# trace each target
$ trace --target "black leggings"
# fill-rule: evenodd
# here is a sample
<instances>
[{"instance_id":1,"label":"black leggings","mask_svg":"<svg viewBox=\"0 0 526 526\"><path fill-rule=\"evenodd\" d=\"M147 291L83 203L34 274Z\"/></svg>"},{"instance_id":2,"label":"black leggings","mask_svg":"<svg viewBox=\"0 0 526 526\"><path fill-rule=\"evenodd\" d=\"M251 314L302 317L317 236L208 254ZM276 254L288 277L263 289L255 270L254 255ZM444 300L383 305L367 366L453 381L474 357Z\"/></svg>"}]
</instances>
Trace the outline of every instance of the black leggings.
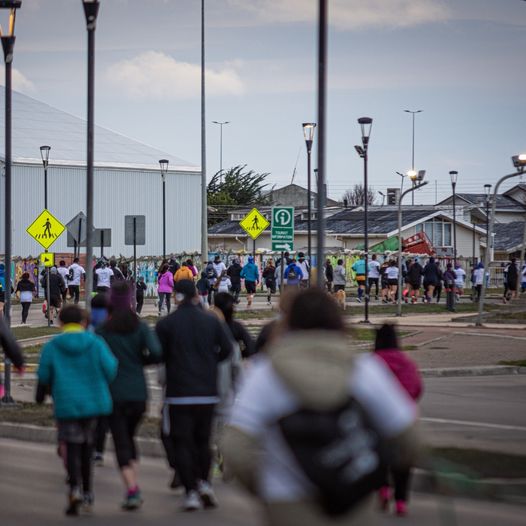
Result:
<instances>
[{"instance_id":1,"label":"black leggings","mask_svg":"<svg viewBox=\"0 0 526 526\"><path fill-rule=\"evenodd\" d=\"M91 493L91 467L92 445L88 443L78 444L76 443L66 442L66 464L70 489L79 488L79 478L82 478L82 489L84 493Z\"/></svg>"},{"instance_id":2,"label":"black leggings","mask_svg":"<svg viewBox=\"0 0 526 526\"><path fill-rule=\"evenodd\" d=\"M28 315L31 304L31 302L21 302L22 310L22 323L25 323L27 320Z\"/></svg>"},{"instance_id":3,"label":"black leggings","mask_svg":"<svg viewBox=\"0 0 526 526\"><path fill-rule=\"evenodd\" d=\"M95 432L95 452L98 453L103 454L105 449L106 436L109 429L109 422L107 416L100 416L97 420L97 426Z\"/></svg>"},{"instance_id":4,"label":"black leggings","mask_svg":"<svg viewBox=\"0 0 526 526\"><path fill-rule=\"evenodd\" d=\"M110 427L114 443L117 461L120 468L127 466L133 461L138 460L138 454L134 438L136 430L141 420L146 409L146 401L125 401L123 402L114 402L113 412L109 418Z\"/></svg>"},{"instance_id":5,"label":"black leggings","mask_svg":"<svg viewBox=\"0 0 526 526\"><path fill-rule=\"evenodd\" d=\"M393 482L394 488L394 497L396 501L407 501L409 494L409 488L411 472L410 468L404 469L396 469L388 468L385 473L384 486L389 486L389 474L391 477Z\"/></svg>"},{"instance_id":6,"label":"black leggings","mask_svg":"<svg viewBox=\"0 0 526 526\"><path fill-rule=\"evenodd\" d=\"M159 294L159 313L161 313L164 301L166 302L167 312L170 313L171 305L170 303L171 293L167 293L161 292Z\"/></svg>"},{"instance_id":7,"label":"black leggings","mask_svg":"<svg viewBox=\"0 0 526 526\"><path fill-rule=\"evenodd\" d=\"M173 442L173 457L176 468L186 492L197 489L198 480L208 480L211 463L210 439L215 405L211 404L204 405L169 405L170 437Z\"/></svg>"}]
</instances>

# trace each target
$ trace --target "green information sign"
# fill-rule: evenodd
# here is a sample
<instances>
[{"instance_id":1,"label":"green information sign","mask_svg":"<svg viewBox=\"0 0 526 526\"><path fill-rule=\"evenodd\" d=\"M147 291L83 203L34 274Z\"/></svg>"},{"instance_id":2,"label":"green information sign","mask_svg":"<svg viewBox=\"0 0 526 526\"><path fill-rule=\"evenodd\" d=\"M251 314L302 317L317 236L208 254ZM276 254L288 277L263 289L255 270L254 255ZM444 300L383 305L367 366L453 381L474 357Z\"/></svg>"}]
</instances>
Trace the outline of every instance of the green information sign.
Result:
<instances>
[{"instance_id":1,"label":"green information sign","mask_svg":"<svg viewBox=\"0 0 526 526\"><path fill-rule=\"evenodd\" d=\"M293 251L294 247L294 207L272 207L272 224L271 233L272 251Z\"/></svg>"}]
</instances>

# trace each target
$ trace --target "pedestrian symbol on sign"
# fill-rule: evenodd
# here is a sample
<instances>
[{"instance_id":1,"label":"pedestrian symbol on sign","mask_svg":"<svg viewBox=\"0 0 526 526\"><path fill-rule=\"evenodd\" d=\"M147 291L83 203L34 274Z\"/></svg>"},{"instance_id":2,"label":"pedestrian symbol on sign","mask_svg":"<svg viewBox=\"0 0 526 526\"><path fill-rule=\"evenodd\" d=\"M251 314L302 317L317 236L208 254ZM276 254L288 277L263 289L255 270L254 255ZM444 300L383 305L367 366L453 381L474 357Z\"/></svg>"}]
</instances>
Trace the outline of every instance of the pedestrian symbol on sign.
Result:
<instances>
[{"instance_id":1,"label":"pedestrian symbol on sign","mask_svg":"<svg viewBox=\"0 0 526 526\"><path fill-rule=\"evenodd\" d=\"M251 238L255 240L270 224L268 220L254 207L250 213L246 215L240 223L240 225Z\"/></svg>"}]
</instances>

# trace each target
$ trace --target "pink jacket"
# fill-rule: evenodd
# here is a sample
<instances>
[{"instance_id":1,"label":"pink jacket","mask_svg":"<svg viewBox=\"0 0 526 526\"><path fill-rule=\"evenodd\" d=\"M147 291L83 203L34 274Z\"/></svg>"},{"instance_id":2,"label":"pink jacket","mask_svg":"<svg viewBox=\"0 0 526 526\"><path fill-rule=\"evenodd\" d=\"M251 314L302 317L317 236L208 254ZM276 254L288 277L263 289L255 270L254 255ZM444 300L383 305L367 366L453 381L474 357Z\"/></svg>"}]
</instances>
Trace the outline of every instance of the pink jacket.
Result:
<instances>
[{"instance_id":1,"label":"pink jacket","mask_svg":"<svg viewBox=\"0 0 526 526\"><path fill-rule=\"evenodd\" d=\"M421 376L415 363L411 360L402 352L398 349L381 349L374 352L382 358L403 387L416 402L422 395L423 387Z\"/></svg>"},{"instance_id":2,"label":"pink jacket","mask_svg":"<svg viewBox=\"0 0 526 526\"><path fill-rule=\"evenodd\" d=\"M158 293L172 293L174 286L174 281L173 274L169 271L167 271L163 274L159 275L158 280Z\"/></svg>"}]
</instances>

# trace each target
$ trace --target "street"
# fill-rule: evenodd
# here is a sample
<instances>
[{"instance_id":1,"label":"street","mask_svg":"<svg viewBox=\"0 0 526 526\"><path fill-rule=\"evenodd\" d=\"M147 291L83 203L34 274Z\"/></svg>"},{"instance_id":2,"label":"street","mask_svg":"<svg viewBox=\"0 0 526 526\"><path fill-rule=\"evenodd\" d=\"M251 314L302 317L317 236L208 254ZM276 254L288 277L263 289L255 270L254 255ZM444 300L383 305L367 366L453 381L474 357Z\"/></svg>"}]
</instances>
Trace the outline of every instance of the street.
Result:
<instances>
[{"instance_id":1,"label":"street","mask_svg":"<svg viewBox=\"0 0 526 526\"><path fill-rule=\"evenodd\" d=\"M130 526L152 524L160 526L242 526L256 526L262 524L262 514L258 504L234 486L217 482L216 487L220 505L217 510L190 514L180 512L178 497L172 494L167 486L170 475L163 460L146 458L141 461L140 479L145 499L144 507L137 513L122 512L119 507L122 489L116 469L108 461L106 466L95 470L95 513L88 523L96 525L122 525ZM53 446L1 439L0 444L0 506L3 526L48 526L65 523L70 524L72 519L64 516L65 495L64 472ZM503 504L419 495L414 495L410 505L410 514L402 523L408 526L422 525L431 526L495 526L524 524L524 507ZM380 526L400 524L400 518L387 514L379 519Z\"/></svg>"},{"instance_id":2,"label":"street","mask_svg":"<svg viewBox=\"0 0 526 526\"><path fill-rule=\"evenodd\" d=\"M498 451L526 455L526 375L496 376L449 378L426 378L422 405L422 428L426 442L436 446L452 446L462 448Z\"/></svg>"}]
</instances>

